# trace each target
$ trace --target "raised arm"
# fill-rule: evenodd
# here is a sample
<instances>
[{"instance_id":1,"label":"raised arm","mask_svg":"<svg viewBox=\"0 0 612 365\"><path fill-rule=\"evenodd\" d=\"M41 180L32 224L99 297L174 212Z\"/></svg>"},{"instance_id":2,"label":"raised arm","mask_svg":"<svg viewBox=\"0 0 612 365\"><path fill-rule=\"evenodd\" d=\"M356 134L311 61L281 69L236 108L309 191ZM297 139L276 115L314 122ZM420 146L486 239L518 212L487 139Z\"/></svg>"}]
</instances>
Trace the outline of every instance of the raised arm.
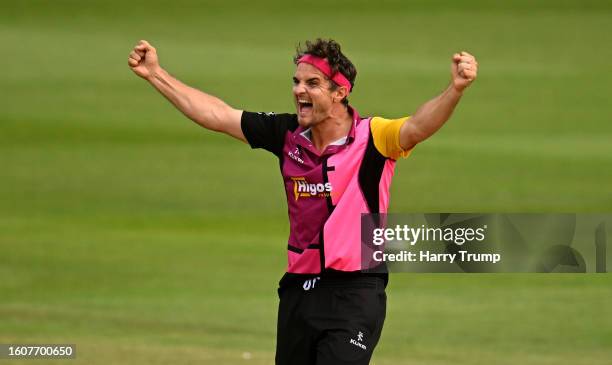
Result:
<instances>
[{"instance_id":1,"label":"raised arm","mask_svg":"<svg viewBox=\"0 0 612 365\"><path fill-rule=\"evenodd\" d=\"M246 142L241 127L241 121L242 111L233 108L218 98L186 85L169 74L159 64L157 50L146 41L141 40L129 55L128 64L135 74L148 81L152 85L179 110L186 116L203 127L215 131L221 132Z\"/></svg>"},{"instance_id":2,"label":"raised arm","mask_svg":"<svg viewBox=\"0 0 612 365\"><path fill-rule=\"evenodd\" d=\"M410 150L417 144L426 139L436 132L450 117L455 107L459 101L464 91L477 77L478 63L474 57L466 52L453 54L451 69L452 81L445 91L436 97L422 105L409 120L403 124L400 130L400 146L405 150Z\"/></svg>"}]
</instances>

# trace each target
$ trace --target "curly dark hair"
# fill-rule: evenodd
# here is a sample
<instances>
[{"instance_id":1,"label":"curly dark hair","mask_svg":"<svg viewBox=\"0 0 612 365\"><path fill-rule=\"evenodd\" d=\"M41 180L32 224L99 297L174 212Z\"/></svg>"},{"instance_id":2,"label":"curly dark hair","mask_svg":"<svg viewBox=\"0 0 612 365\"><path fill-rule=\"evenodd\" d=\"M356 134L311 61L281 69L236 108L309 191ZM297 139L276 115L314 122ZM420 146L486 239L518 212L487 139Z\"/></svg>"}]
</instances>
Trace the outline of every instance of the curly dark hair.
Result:
<instances>
[{"instance_id":1,"label":"curly dark hair","mask_svg":"<svg viewBox=\"0 0 612 365\"><path fill-rule=\"evenodd\" d=\"M351 85L351 90L354 90L356 75L357 77L357 70L353 64L341 51L341 45L332 39L325 39L317 38L314 42L308 41L305 42L305 49L303 49L301 44L298 44L293 61L297 66L298 61L303 55L308 54L326 59L332 69L332 73L340 72L343 75L348 79ZM331 90L335 90L340 86L331 79ZM341 102L345 105L348 105L348 99L344 98Z\"/></svg>"}]
</instances>

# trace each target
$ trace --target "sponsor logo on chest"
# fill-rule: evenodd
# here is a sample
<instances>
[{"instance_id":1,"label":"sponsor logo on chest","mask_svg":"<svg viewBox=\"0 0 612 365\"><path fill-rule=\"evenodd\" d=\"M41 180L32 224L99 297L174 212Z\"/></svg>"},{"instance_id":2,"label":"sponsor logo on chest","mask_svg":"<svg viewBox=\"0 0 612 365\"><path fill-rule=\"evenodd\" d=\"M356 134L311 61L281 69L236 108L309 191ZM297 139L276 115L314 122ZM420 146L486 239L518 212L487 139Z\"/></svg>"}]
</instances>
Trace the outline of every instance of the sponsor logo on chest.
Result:
<instances>
[{"instance_id":1,"label":"sponsor logo on chest","mask_svg":"<svg viewBox=\"0 0 612 365\"><path fill-rule=\"evenodd\" d=\"M300 198L309 198L314 197L325 198L331 196L332 189L332 185L330 182L324 183L309 183L305 177L290 177L293 181L294 185L294 196L296 201Z\"/></svg>"}]
</instances>

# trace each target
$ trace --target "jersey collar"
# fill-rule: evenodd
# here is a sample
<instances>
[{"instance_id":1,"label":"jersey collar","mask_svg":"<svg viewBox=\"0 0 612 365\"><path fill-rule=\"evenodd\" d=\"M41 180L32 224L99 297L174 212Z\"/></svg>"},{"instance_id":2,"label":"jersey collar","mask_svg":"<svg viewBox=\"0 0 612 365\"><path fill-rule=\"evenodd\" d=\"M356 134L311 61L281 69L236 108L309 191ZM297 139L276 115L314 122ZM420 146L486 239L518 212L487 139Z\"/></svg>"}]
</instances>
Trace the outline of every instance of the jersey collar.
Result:
<instances>
[{"instance_id":1,"label":"jersey collar","mask_svg":"<svg viewBox=\"0 0 612 365\"><path fill-rule=\"evenodd\" d=\"M332 154L338 151L341 147L349 144L353 142L355 138L355 132L356 126L360 119L358 112L353 107L349 105L347 110L354 120L349 131L348 135L337 140L328 145L321 155ZM311 132L310 128L304 128L299 126L293 134L293 138L296 143L318 155L320 154L314 147L311 140Z\"/></svg>"}]
</instances>

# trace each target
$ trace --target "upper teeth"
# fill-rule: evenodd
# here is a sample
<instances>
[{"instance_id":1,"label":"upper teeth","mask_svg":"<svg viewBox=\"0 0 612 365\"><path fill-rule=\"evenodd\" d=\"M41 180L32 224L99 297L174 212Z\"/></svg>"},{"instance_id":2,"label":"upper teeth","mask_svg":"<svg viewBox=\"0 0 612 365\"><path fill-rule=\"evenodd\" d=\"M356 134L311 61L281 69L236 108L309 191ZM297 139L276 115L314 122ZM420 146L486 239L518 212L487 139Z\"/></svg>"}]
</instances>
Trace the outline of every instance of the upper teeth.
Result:
<instances>
[{"instance_id":1,"label":"upper teeth","mask_svg":"<svg viewBox=\"0 0 612 365\"><path fill-rule=\"evenodd\" d=\"M298 100L298 102L303 103L310 103L308 101L302 100Z\"/></svg>"}]
</instances>

